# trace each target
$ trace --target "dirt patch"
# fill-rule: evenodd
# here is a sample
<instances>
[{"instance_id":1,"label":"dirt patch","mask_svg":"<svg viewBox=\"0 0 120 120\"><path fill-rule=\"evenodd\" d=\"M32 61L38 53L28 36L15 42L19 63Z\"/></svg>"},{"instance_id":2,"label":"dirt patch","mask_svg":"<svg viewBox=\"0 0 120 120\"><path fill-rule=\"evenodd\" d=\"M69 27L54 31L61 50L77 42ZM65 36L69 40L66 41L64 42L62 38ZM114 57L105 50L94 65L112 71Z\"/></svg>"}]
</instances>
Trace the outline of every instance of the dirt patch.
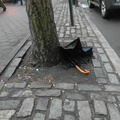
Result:
<instances>
[{"instance_id":1,"label":"dirt patch","mask_svg":"<svg viewBox=\"0 0 120 120\"><path fill-rule=\"evenodd\" d=\"M74 67L67 69L63 69L61 65L62 64L55 65L57 66L49 67L39 67L33 66L34 61L32 59L31 54L31 50L28 50L27 54L24 57L20 65L13 76L10 79L10 81L19 81L17 82L25 81L29 81L27 82L33 81L37 81L51 83L77 83L77 84L79 83L96 84L96 80L95 78L93 66L91 61L90 60L89 65L85 64L81 64L81 68L84 69L86 69L90 71L90 73L86 75L86 74L81 73Z\"/></svg>"}]
</instances>

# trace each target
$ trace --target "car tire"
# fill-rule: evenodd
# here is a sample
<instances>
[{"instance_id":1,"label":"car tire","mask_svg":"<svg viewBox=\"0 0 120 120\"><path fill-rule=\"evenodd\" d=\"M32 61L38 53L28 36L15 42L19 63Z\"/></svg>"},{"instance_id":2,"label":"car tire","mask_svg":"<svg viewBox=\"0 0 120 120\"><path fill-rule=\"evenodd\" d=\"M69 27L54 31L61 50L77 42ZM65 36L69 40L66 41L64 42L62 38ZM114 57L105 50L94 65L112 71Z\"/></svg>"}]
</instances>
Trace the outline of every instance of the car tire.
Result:
<instances>
[{"instance_id":1,"label":"car tire","mask_svg":"<svg viewBox=\"0 0 120 120\"><path fill-rule=\"evenodd\" d=\"M101 0L101 7L100 5L101 10L101 14L104 19L108 18L109 16L109 10L107 9L105 0Z\"/></svg>"},{"instance_id":2,"label":"car tire","mask_svg":"<svg viewBox=\"0 0 120 120\"><path fill-rule=\"evenodd\" d=\"M91 2L91 0L87 0L87 1L89 8L94 8L94 6Z\"/></svg>"}]
</instances>

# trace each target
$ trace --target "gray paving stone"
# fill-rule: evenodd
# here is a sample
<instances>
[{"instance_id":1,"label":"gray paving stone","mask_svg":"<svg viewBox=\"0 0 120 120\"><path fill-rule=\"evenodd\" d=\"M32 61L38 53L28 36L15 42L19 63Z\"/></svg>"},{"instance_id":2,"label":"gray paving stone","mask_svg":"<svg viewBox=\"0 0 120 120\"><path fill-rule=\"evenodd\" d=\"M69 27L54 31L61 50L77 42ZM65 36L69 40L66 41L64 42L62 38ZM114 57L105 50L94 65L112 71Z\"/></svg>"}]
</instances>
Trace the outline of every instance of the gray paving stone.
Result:
<instances>
[{"instance_id":1,"label":"gray paving stone","mask_svg":"<svg viewBox=\"0 0 120 120\"><path fill-rule=\"evenodd\" d=\"M113 72L113 70L110 64L108 63L104 63L104 66L107 72Z\"/></svg>"},{"instance_id":2,"label":"gray paving stone","mask_svg":"<svg viewBox=\"0 0 120 120\"><path fill-rule=\"evenodd\" d=\"M109 91L120 92L120 86L116 85L104 85L105 89L105 91Z\"/></svg>"},{"instance_id":3,"label":"gray paving stone","mask_svg":"<svg viewBox=\"0 0 120 120\"><path fill-rule=\"evenodd\" d=\"M93 53L94 58L96 58L97 60L98 57L96 53Z\"/></svg>"},{"instance_id":4,"label":"gray paving stone","mask_svg":"<svg viewBox=\"0 0 120 120\"><path fill-rule=\"evenodd\" d=\"M109 62L108 58L107 58L106 54L100 54L101 60L104 62Z\"/></svg>"},{"instance_id":5,"label":"gray paving stone","mask_svg":"<svg viewBox=\"0 0 120 120\"><path fill-rule=\"evenodd\" d=\"M105 77L105 75L102 69L100 68L94 68L95 76L98 77Z\"/></svg>"},{"instance_id":6,"label":"gray paving stone","mask_svg":"<svg viewBox=\"0 0 120 120\"><path fill-rule=\"evenodd\" d=\"M20 100L3 100L5 101L0 101L0 110L12 110L17 108L20 102Z\"/></svg>"},{"instance_id":7,"label":"gray paving stone","mask_svg":"<svg viewBox=\"0 0 120 120\"><path fill-rule=\"evenodd\" d=\"M64 35L65 34L61 33L59 35L60 38L64 37Z\"/></svg>"},{"instance_id":8,"label":"gray paving stone","mask_svg":"<svg viewBox=\"0 0 120 120\"><path fill-rule=\"evenodd\" d=\"M64 89L74 89L74 84L68 83L56 83L55 86L55 88Z\"/></svg>"},{"instance_id":9,"label":"gray paving stone","mask_svg":"<svg viewBox=\"0 0 120 120\"><path fill-rule=\"evenodd\" d=\"M32 109L33 111L34 102L34 98L26 98L23 102L21 107L17 114L17 117L25 117L31 115Z\"/></svg>"},{"instance_id":10,"label":"gray paving stone","mask_svg":"<svg viewBox=\"0 0 120 120\"><path fill-rule=\"evenodd\" d=\"M52 119L58 119L59 117L59 120L62 114L62 100L57 98L55 100L54 98L51 102L50 109L49 118Z\"/></svg>"},{"instance_id":11,"label":"gray paving stone","mask_svg":"<svg viewBox=\"0 0 120 120\"><path fill-rule=\"evenodd\" d=\"M94 104L95 114L106 115L107 115L107 109L104 101L96 100L94 100Z\"/></svg>"},{"instance_id":12,"label":"gray paving stone","mask_svg":"<svg viewBox=\"0 0 120 120\"><path fill-rule=\"evenodd\" d=\"M98 53L104 53L103 49L101 48L97 48Z\"/></svg>"},{"instance_id":13,"label":"gray paving stone","mask_svg":"<svg viewBox=\"0 0 120 120\"><path fill-rule=\"evenodd\" d=\"M101 45L97 43L94 43L95 47L98 48L99 47L100 49Z\"/></svg>"},{"instance_id":14,"label":"gray paving stone","mask_svg":"<svg viewBox=\"0 0 120 120\"><path fill-rule=\"evenodd\" d=\"M108 94L103 92L104 93L90 93L90 98L93 100L99 100L109 102L116 102L116 100L114 96Z\"/></svg>"},{"instance_id":15,"label":"gray paving stone","mask_svg":"<svg viewBox=\"0 0 120 120\"><path fill-rule=\"evenodd\" d=\"M110 115L110 120L120 120L120 113L118 109L115 105L108 103L107 106L108 106L108 110Z\"/></svg>"},{"instance_id":16,"label":"gray paving stone","mask_svg":"<svg viewBox=\"0 0 120 120\"><path fill-rule=\"evenodd\" d=\"M19 91L15 91L17 92L13 93L12 97L31 97L33 94L31 90L24 90L26 91L21 90Z\"/></svg>"},{"instance_id":17,"label":"gray paving stone","mask_svg":"<svg viewBox=\"0 0 120 120\"><path fill-rule=\"evenodd\" d=\"M20 91L16 91L12 96L13 97L19 97L22 93L23 91L21 89Z\"/></svg>"},{"instance_id":18,"label":"gray paving stone","mask_svg":"<svg viewBox=\"0 0 120 120\"><path fill-rule=\"evenodd\" d=\"M75 93L66 93L65 96L67 99L78 100L86 100L87 99L85 95L83 95Z\"/></svg>"},{"instance_id":19,"label":"gray paving stone","mask_svg":"<svg viewBox=\"0 0 120 120\"><path fill-rule=\"evenodd\" d=\"M47 110L48 103L49 99L41 98L39 98L36 108L36 110Z\"/></svg>"},{"instance_id":20,"label":"gray paving stone","mask_svg":"<svg viewBox=\"0 0 120 120\"><path fill-rule=\"evenodd\" d=\"M108 74L108 76L110 83L115 84L119 84L119 82L115 74Z\"/></svg>"},{"instance_id":21,"label":"gray paving stone","mask_svg":"<svg viewBox=\"0 0 120 120\"><path fill-rule=\"evenodd\" d=\"M10 120L11 117L15 114L15 110L0 110L0 120Z\"/></svg>"},{"instance_id":22,"label":"gray paving stone","mask_svg":"<svg viewBox=\"0 0 120 120\"><path fill-rule=\"evenodd\" d=\"M87 46L93 47L93 44L91 42L87 42Z\"/></svg>"},{"instance_id":23,"label":"gray paving stone","mask_svg":"<svg viewBox=\"0 0 120 120\"><path fill-rule=\"evenodd\" d=\"M27 83L26 82L16 83L18 82L15 82L11 83L7 83L6 87L9 88L25 88L25 87Z\"/></svg>"},{"instance_id":24,"label":"gray paving stone","mask_svg":"<svg viewBox=\"0 0 120 120\"><path fill-rule=\"evenodd\" d=\"M33 119L34 120L45 120L45 115L40 113L36 113Z\"/></svg>"},{"instance_id":25,"label":"gray paving stone","mask_svg":"<svg viewBox=\"0 0 120 120\"><path fill-rule=\"evenodd\" d=\"M92 59L93 65L95 67L100 67L101 66L99 61L97 60L99 59Z\"/></svg>"},{"instance_id":26,"label":"gray paving stone","mask_svg":"<svg viewBox=\"0 0 120 120\"><path fill-rule=\"evenodd\" d=\"M94 120L108 120L105 118L94 118Z\"/></svg>"},{"instance_id":27,"label":"gray paving stone","mask_svg":"<svg viewBox=\"0 0 120 120\"><path fill-rule=\"evenodd\" d=\"M87 102L89 101L77 101L78 114L79 114L80 119L78 120L92 120L92 118L90 117L92 117L89 103Z\"/></svg>"},{"instance_id":28,"label":"gray paving stone","mask_svg":"<svg viewBox=\"0 0 120 120\"><path fill-rule=\"evenodd\" d=\"M64 120L75 120L75 117L71 115L65 115L65 116Z\"/></svg>"},{"instance_id":29,"label":"gray paving stone","mask_svg":"<svg viewBox=\"0 0 120 120\"><path fill-rule=\"evenodd\" d=\"M51 88L52 84L49 84L37 82L33 82L30 84L30 88Z\"/></svg>"},{"instance_id":30,"label":"gray paving stone","mask_svg":"<svg viewBox=\"0 0 120 120\"><path fill-rule=\"evenodd\" d=\"M9 92L3 91L0 93L0 97L5 97L9 94L7 93Z\"/></svg>"},{"instance_id":31,"label":"gray paving stone","mask_svg":"<svg viewBox=\"0 0 120 120\"><path fill-rule=\"evenodd\" d=\"M101 88L97 85L92 85L84 84L80 84L82 85L78 85L78 90L89 91L101 91Z\"/></svg>"},{"instance_id":32,"label":"gray paving stone","mask_svg":"<svg viewBox=\"0 0 120 120\"><path fill-rule=\"evenodd\" d=\"M103 83L106 84L107 83L107 79L105 78L97 78L97 82L103 84Z\"/></svg>"},{"instance_id":33,"label":"gray paving stone","mask_svg":"<svg viewBox=\"0 0 120 120\"><path fill-rule=\"evenodd\" d=\"M71 101L67 99L65 99L63 108L64 108L65 111L70 111L74 112L75 110L75 101Z\"/></svg>"},{"instance_id":34,"label":"gray paving stone","mask_svg":"<svg viewBox=\"0 0 120 120\"><path fill-rule=\"evenodd\" d=\"M35 93L36 96L47 96L51 97L56 96L56 97L61 95L61 90L37 90Z\"/></svg>"}]
</instances>

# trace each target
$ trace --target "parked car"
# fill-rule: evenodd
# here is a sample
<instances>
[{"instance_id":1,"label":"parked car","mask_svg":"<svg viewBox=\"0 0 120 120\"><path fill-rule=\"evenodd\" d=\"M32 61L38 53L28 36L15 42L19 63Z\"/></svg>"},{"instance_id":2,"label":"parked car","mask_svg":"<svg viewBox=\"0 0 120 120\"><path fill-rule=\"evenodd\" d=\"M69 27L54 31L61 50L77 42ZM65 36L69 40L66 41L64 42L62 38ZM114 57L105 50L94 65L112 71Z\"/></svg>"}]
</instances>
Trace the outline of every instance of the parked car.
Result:
<instances>
[{"instance_id":1,"label":"parked car","mask_svg":"<svg viewBox=\"0 0 120 120\"><path fill-rule=\"evenodd\" d=\"M120 0L87 0L89 8L94 8L94 6L96 6L100 8L102 17L104 18L108 18L110 14L111 11L120 9Z\"/></svg>"}]
</instances>

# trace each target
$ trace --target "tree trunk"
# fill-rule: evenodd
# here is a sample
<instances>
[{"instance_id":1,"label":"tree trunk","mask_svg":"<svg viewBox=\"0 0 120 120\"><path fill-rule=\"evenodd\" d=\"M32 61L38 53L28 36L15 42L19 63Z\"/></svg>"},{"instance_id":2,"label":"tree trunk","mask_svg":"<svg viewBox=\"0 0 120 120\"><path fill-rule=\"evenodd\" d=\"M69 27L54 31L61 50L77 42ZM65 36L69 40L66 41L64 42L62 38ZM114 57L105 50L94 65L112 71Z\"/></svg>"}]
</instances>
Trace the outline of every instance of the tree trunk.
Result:
<instances>
[{"instance_id":1,"label":"tree trunk","mask_svg":"<svg viewBox=\"0 0 120 120\"><path fill-rule=\"evenodd\" d=\"M31 34L32 38L32 54L35 61L41 66L51 66L57 64L59 61L59 43L57 35L56 28L54 21L53 9L52 8L51 0L26 0L26 8L28 16L30 29Z\"/></svg>"}]
</instances>

